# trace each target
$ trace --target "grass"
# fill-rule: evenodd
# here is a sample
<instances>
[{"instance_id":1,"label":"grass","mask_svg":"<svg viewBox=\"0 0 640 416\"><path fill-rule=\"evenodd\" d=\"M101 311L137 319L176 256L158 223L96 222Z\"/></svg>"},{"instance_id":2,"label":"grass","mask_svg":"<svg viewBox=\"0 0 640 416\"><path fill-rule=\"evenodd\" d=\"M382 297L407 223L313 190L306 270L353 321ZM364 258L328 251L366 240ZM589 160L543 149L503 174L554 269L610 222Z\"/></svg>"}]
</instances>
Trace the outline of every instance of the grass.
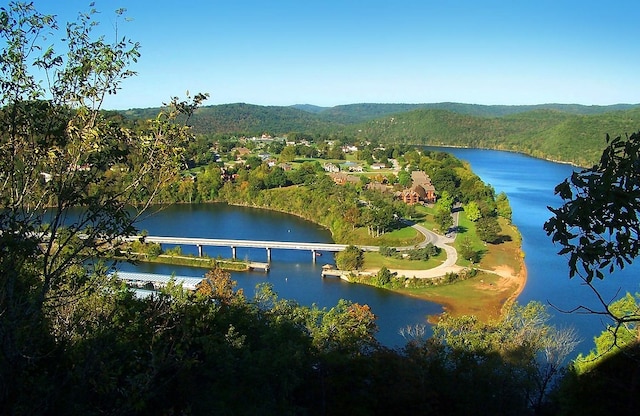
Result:
<instances>
[{"instance_id":1,"label":"grass","mask_svg":"<svg viewBox=\"0 0 640 416\"><path fill-rule=\"evenodd\" d=\"M479 265L480 268L492 270L502 266L510 267L516 275L521 271L523 255L521 248L521 237L516 227L508 223L505 219L501 218L499 220L502 230L503 242L499 244L487 245L486 250Z\"/></svg>"},{"instance_id":2,"label":"grass","mask_svg":"<svg viewBox=\"0 0 640 416\"><path fill-rule=\"evenodd\" d=\"M476 277L450 284L445 284L419 288L405 288L395 290L396 292L417 297L443 305L446 311L456 316L465 315L474 315L484 321L498 318L506 302L513 298L519 288L520 279L502 277L493 273L480 271ZM496 270L500 268L510 268L514 275L524 273L520 234L514 226L504 219L500 218L502 242L498 244L486 244L477 237L474 224L461 212L459 218L460 231L454 244L458 252L463 238L469 238L475 250L481 252L482 257L480 263L474 266L486 270ZM444 253L440 259L431 259L427 262L413 262L402 260L385 258L377 253L365 253L365 263L367 268L379 268L383 266L390 268L410 270L433 268L444 260ZM428 208L425 208L423 226L430 228ZM466 267L471 266L469 260L459 259L457 264Z\"/></svg>"},{"instance_id":3,"label":"grass","mask_svg":"<svg viewBox=\"0 0 640 416\"><path fill-rule=\"evenodd\" d=\"M484 321L498 318L505 302L510 296L513 290L511 285L506 285L502 277L488 273L479 273L476 277L453 284L428 287L429 288L401 289L400 293L411 295L443 305L447 312L457 316L464 315L474 315Z\"/></svg>"},{"instance_id":4,"label":"grass","mask_svg":"<svg viewBox=\"0 0 640 416\"><path fill-rule=\"evenodd\" d=\"M162 254L156 257L149 257L145 255L139 255L136 260L142 262L174 265L212 269L217 265L222 269L228 271L247 271L249 268L247 262L231 259L216 259L208 257L196 257L192 255L180 255Z\"/></svg>"},{"instance_id":5,"label":"grass","mask_svg":"<svg viewBox=\"0 0 640 416\"><path fill-rule=\"evenodd\" d=\"M419 270L430 269L442 264L445 258L445 253L441 252L438 256L430 258L428 261L409 260L386 257L377 252L367 252L364 254L365 260L365 269L379 269L384 266L390 269Z\"/></svg>"},{"instance_id":6,"label":"grass","mask_svg":"<svg viewBox=\"0 0 640 416\"><path fill-rule=\"evenodd\" d=\"M386 233L379 237L373 237L369 235L367 229L363 227L357 229L352 232L350 237L350 241L357 242L358 245L385 246L390 247L398 247L413 246L423 241L424 236L411 227L406 226Z\"/></svg>"}]
</instances>

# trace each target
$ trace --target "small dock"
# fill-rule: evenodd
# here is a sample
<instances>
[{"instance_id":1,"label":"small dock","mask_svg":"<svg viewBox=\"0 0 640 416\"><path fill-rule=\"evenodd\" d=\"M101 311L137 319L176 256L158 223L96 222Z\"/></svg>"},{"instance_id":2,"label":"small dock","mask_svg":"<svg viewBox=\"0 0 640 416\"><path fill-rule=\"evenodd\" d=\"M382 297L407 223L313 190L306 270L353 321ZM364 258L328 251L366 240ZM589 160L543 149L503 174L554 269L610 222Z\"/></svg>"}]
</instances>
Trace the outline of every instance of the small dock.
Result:
<instances>
[{"instance_id":1,"label":"small dock","mask_svg":"<svg viewBox=\"0 0 640 416\"><path fill-rule=\"evenodd\" d=\"M347 271L332 269L323 269L321 275L322 278L331 277L338 277L343 280L349 282L350 282L349 277L349 276L352 272L351 271Z\"/></svg>"},{"instance_id":2,"label":"small dock","mask_svg":"<svg viewBox=\"0 0 640 416\"><path fill-rule=\"evenodd\" d=\"M266 273L270 271L270 264L268 263L254 262L248 262L247 266L249 270L253 271L254 270L262 270Z\"/></svg>"}]
</instances>

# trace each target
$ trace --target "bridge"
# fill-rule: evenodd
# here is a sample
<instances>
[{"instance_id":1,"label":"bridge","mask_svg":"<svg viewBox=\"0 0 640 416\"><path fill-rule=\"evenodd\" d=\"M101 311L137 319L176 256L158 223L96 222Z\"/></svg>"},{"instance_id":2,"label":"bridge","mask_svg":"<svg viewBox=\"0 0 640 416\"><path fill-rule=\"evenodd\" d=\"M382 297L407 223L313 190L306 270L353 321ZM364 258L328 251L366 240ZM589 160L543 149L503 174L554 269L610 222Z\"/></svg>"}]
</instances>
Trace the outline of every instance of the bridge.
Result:
<instances>
[{"instance_id":1,"label":"bridge","mask_svg":"<svg viewBox=\"0 0 640 416\"><path fill-rule=\"evenodd\" d=\"M197 247L199 256L203 257L203 247L207 246L224 247L230 247L232 251L232 258L236 259L236 250L238 247L245 248L262 248L266 249L267 255L267 261L271 262L271 250L276 249L299 250L310 251L312 255L312 259L315 263L318 254L323 251L330 252L337 252L345 250L349 246L344 244L322 243L296 242L278 241L256 240L218 239L200 238L178 237L148 236L140 236L122 237L122 241L128 242L139 241L161 244L188 245ZM379 251L379 247L375 246L359 246L360 249L366 251Z\"/></svg>"}]
</instances>

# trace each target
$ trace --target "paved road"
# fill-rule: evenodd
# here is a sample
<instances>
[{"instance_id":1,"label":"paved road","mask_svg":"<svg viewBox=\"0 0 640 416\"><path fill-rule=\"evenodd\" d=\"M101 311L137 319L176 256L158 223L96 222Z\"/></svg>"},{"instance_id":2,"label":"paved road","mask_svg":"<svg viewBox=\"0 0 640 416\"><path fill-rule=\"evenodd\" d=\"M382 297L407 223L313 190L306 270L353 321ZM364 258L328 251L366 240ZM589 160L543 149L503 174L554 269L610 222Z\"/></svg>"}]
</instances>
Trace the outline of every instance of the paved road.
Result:
<instances>
[{"instance_id":1,"label":"paved road","mask_svg":"<svg viewBox=\"0 0 640 416\"><path fill-rule=\"evenodd\" d=\"M417 246L423 247L430 243L444 250L447 256L446 260L440 265L432 269L420 270L412 270L390 269L391 272L395 272L400 276L423 278L431 278L443 276L450 272L458 272L465 268L456 265L458 256L457 251L451 244L455 241L455 232L449 234L449 236L444 236L437 234L418 224L406 220L404 221L425 236L425 240ZM454 230L458 223L458 213L454 212Z\"/></svg>"}]
</instances>

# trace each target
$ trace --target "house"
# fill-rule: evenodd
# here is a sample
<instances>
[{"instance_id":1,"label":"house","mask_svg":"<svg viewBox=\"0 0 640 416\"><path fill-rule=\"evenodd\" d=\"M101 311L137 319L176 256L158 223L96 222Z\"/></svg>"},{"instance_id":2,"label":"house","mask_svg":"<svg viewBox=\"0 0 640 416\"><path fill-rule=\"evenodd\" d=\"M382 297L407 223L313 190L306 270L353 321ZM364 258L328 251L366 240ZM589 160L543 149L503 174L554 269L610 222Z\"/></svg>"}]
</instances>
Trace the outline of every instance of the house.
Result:
<instances>
[{"instance_id":1,"label":"house","mask_svg":"<svg viewBox=\"0 0 640 416\"><path fill-rule=\"evenodd\" d=\"M371 190L383 193L389 192L392 188L389 186L379 182L369 182L366 187L369 190Z\"/></svg>"},{"instance_id":2,"label":"house","mask_svg":"<svg viewBox=\"0 0 640 416\"><path fill-rule=\"evenodd\" d=\"M379 170L385 168L386 168L386 164L377 162L378 163L374 163L371 165L371 169L375 170Z\"/></svg>"},{"instance_id":3,"label":"house","mask_svg":"<svg viewBox=\"0 0 640 416\"><path fill-rule=\"evenodd\" d=\"M362 166L354 162L350 161L349 161L341 165L345 168L342 170L347 170L351 172L362 172L363 170Z\"/></svg>"},{"instance_id":4,"label":"house","mask_svg":"<svg viewBox=\"0 0 640 416\"><path fill-rule=\"evenodd\" d=\"M346 173L339 172L337 173L332 173L329 175L337 185L344 185L347 183L357 184L360 183L360 179L358 177L351 175L346 174Z\"/></svg>"},{"instance_id":5,"label":"house","mask_svg":"<svg viewBox=\"0 0 640 416\"><path fill-rule=\"evenodd\" d=\"M333 173L339 172L340 170L340 168L336 165L332 163L326 163L323 165L323 169L328 172Z\"/></svg>"},{"instance_id":6,"label":"house","mask_svg":"<svg viewBox=\"0 0 640 416\"><path fill-rule=\"evenodd\" d=\"M421 202L430 203L434 203L436 200L435 188L432 184L429 176L424 171L411 171L412 182L412 186L408 189L403 190L398 196L404 203L412 205Z\"/></svg>"},{"instance_id":7,"label":"house","mask_svg":"<svg viewBox=\"0 0 640 416\"><path fill-rule=\"evenodd\" d=\"M358 151L358 147L354 145L345 145L340 149L344 152L342 153L353 153Z\"/></svg>"},{"instance_id":8,"label":"house","mask_svg":"<svg viewBox=\"0 0 640 416\"><path fill-rule=\"evenodd\" d=\"M243 156L245 156L251 153L251 152L248 148L244 147L237 147L231 150L237 155L237 159L239 159Z\"/></svg>"}]
</instances>

